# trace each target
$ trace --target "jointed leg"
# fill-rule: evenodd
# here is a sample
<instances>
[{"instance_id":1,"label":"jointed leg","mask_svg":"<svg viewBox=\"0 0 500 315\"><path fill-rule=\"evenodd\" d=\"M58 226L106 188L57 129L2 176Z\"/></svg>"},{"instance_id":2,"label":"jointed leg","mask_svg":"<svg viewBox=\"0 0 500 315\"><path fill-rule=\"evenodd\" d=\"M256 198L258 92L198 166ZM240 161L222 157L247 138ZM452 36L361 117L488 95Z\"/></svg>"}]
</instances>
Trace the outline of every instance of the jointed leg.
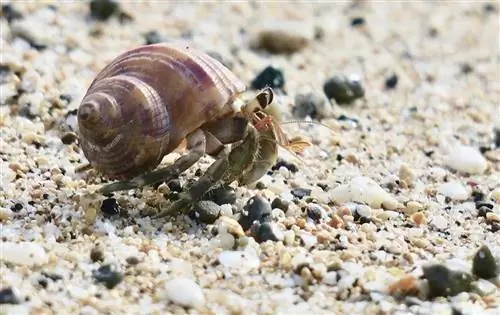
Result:
<instances>
[{"instance_id":1,"label":"jointed leg","mask_svg":"<svg viewBox=\"0 0 500 315\"><path fill-rule=\"evenodd\" d=\"M247 170L251 169L256 156L255 154L258 149L258 131L250 124L248 124L245 131L245 136L242 142L237 146L232 149L228 155L222 157L214 162L206 171L203 176L188 189L188 191L180 194L180 198L167 208L154 217L159 218L166 216L188 211L193 203L201 199L206 192L207 192L220 181L222 181L228 184L237 179L243 173Z\"/></svg>"},{"instance_id":2,"label":"jointed leg","mask_svg":"<svg viewBox=\"0 0 500 315\"><path fill-rule=\"evenodd\" d=\"M99 189L99 192L103 194L108 194L112 192L124 190L133 189L155 184L163 181L167 181L177 176L189 168L199 160L204 155L206 147L206 141L205 136L202 130L198 130L187 137L189 153L176 160L173 164L139 176L129 180L118 181L104 186Z\"/></svg>"}]
</instances>

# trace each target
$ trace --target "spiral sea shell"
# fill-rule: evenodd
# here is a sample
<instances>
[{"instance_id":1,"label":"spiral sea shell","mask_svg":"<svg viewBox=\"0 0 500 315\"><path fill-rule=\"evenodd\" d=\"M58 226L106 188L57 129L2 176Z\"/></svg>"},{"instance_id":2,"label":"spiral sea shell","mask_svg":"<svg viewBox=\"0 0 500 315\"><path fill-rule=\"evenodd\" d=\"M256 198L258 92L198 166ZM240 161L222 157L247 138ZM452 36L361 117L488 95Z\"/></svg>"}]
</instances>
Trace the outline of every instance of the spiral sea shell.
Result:
<instances>
[{"instance_id":1,"label":"spiral sea shell","mask_svg":"<svg viewBox=\"0 0 500 315\"><path fill-rule=\"evenodd\" d=\"M92 82L78 110L79 140L84 154L93 168L110 179L124 179L133 177L153 169L158 166L164 156L174 150L187 135L196 130L204 123L214 121L232 113L231 105L238 95L245 90L245 84L218 61L203 53L189 47L171 44L162 43L138 47L121 54L102 70Z\"/></svg>"}]
</instances>

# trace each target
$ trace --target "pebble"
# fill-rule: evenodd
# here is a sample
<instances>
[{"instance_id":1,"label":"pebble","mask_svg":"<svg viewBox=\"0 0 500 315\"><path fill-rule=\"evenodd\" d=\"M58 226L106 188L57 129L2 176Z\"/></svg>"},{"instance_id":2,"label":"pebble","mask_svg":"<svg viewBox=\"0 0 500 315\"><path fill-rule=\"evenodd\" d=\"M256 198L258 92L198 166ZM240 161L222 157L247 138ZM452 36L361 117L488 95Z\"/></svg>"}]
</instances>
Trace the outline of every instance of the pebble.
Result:
<instances>
[{"instance_id":1,"label":"pebble","mask_svg":"<svg viewBox=\"0 0 500 315\"><path fill-rule=\"evenodd\" d=\"M496 285L491 282L484 279L479 279L473 283L474 289L480 296L486 296L494 294L498 289Z\"/></svg>"},{"instance_id":2,"label":"pebble","mask_svg":"<svg viewBox=\"0 0 500 315\"><path fill-rule=\"evenodd\" d=\"M119 206L116 199L114 198L108 198L103 200L101 205L100 209L103 213L104 214L110 216L119 214L120 212Z\"/></svg>"},{"instance_id":3,"label":"pebble","mask_svg":"<svg viewBox=\"0 0 500 315\"><path fill-rule=\"evenodd\" d=\"M277 20L273 21L260 23L260 26L258 31L251 42L251 47L259 49L263 49L271 53L278 54L288 54L296 52L307 46L314 38L315 34L315 30L312 24L299 21L283 20Z\"/></svg>"},{"instance_id":4,"label":"pebble","mask_svg":"<svg viewBox=\"0 0 500 315\"><path fill-rule=\"evenodd\" d=\"M91 0L90 3L90 13L92 17L98 20L103 21L108 20L111 16L120 12L120 8L119 3L113 0Z\"/></svg>"},{"instance_id":5,"label":"pebble","mask_svg":"<svg viewBox=\"0 0 500 315\"><path fill-rule=\"evenodd\" d=\"M164 37L157 31L156 30L152 30L143 35L145 39L145 44L148 45L160 43L166 41Z\"/></svg>"},{"instance_id":6,"label":"pebble","mask_svg":"<svg viewBox=\"0 0 500 315\"><path fill-rule=\"evenodd\" d=\"M390 195L385 191L373 180L367 177L359 176L354 178L347 184L341 185L329 191L331 199L339 204L343 204L347 202L356 202L365 203L373 209L384 207L386 209L395 210L400 204Z\"/></svg>"},{"instance_id":7,"label":"pebble","mask_svg":"<svg viewBox=\"0 0 500 315\"><path fill-rule=\"evenodd\" d=\"M390 75L385 79L385 88L388 89L394 89L397 85L398 81L398 77L397 74L394 73Z\"/></svg>"},{"instance_id":8,"label":"pebble","mask_svg":"<svg viewBox=\"0 0 500 315\"><path fill-rule=\"evenodd\" d=\"M277 170L283 167L284 167L290 171L290 172L294 173L298 172L298 167L294 164L286 161L279 157L276 163L272 168L272 170Z\"/></svg>"},{"instance_id":9,"label":"pebble","mask_svg":"<svg viewBox=\"0 0 500 315\"><path fill-rule=\"evenodd\" d=\"M500 204L500 187L497 187L499 188L495 188L491 193L490 196L496 203Z\"/></svg>"},{"instance_id":10,"label":"pebble","mask_svg":"<svg viewBox=\"0 0 500 315\"><path fill-rule=\"evenodd\" d=\"M227 268L245 270L249 270L257 268L260 266L260 261L258 256L252 251L235 251L227 250L220 253L217 259L220 264Z\"/></svg>"},{"instance_id":11,"label":"pebble","mask_svg":"<svg viewBox=\"0 0 500 315\"><path fill-rule=\"evenodd\" d=\"M203 223L209 224L213 224L217 219L219 217L220 213L221 210L219 205L212 201L208 200L203 200L198 202L194 205L193 210L197 215L198 220Z\"/></svg>"},{"instance_id":12,"label":"pebble","mask_svg":"<svg viewBox=\"0 0 500 315\"><path fill-rule=\"evenodd\" d=\"M249 229L253 224L256 221L260 223L263 223L271 220L271 214L272 210L271 205L268 200L263 197L256 195L249 199L243 209L243 212L238 221L239 223L245 231Z\"/></svg>"},{"instance_id":13,"label":"pebble","mask_svg":"<svg viewBox=\"0 0 500 315\"><path fill-rule=\"evenodd\" d=\"M67 132L62 135L61 138L62 143L66 145L69 145L75 142L78 138L77 134L73 132L69 131L71 132Z\"/></svg>"},{"instance_id":14,"label":"pebble","mask_svg":"<svg viewBox=\"0 0 500 315\"><path fill-rule=\"evenodd\" d=\"M23 18L23 14L12 5L13 4L7 3L9 4L3 4L1 8L1 9L2 14L0 15L6 19L8 23L10 23L15 20L18 20Z\"/></svg>"},{"instance_id":15,"label":"pebble","mask_svg":"<svg viewBox=\"0 0 500 315\"><path fill-rule=\"evenodd\" d=\"M333 116L333 111L330 105L322 94L312 92L305 94L296 94L294 102L294 106L292 110L292 113L295 117L303 119L307 117L320 120L326 118Z\"/></svg>"},{"instance_id":16,"label":"pebble","mask_svg":"<svg viewBox=\"0 0 500 315\"><path fill-rule=\"evenodd\" d=\"M22 242L18 243L10 242L2 242L0 245L0 260L10 263L20 265L31 266L39 266L48 263L49 257L44 248L40 245L36 243L32 242Z\"/></svg>"},{"instance_id":17,"label":"pebble","mask_svg":"<svg viewBox=\"0 0 500 315\"><path fill-rule=\"evenodd\" d=\"M490 279L496 277L500 272L500 268L497 263L495 258L488 247L489 246L483 245L476 253L474 256L472 270L473 274L481 278Z\"/></svg>"},{"instance_id":18,"label":"pebble","mask_svg":"<svg viewBox=\"0 0 500 315\"><path fill-rule=\"evenodd\" d=\"M202 307L205 303L205 297L203 292L200 286L192 279L187 277L181 276L182 277L177 277L167 281L166 285L165 283L164 297L173 303L187 308L198 308Z\"/></svg>"},{"instance_id":19,"label":"pebble","mask_svg":"<svg viewBox=\"0 0 500 315\"><path fill-rule=\"evenodd\" d=\"M487 161L479 151L471 146L460 145L452 148L445 159L445 165L456 171L463 173L474 174L481 174L485 172L488 166Z\"/></svg>"},{"instance_id":20,"label":"pebble","mask_svg":"<svg viewBox=\"0 0 500 315\"><path fill-rule=\"evenodd\" d=\"M0 290L0 304L20 304L21 302L20 294L18 290L14 288L10 287L8 287Z\"/></svg>"},{"instance_id":21,"label":"pebble","mask_svg":"<svg viewBox=\"0 0 500 315\"><path fill-rule=\"evenodd\" d=\"M451 199L452 200L467 200L469 197L469 193L467 189L464 185L458 181L451 181L449 182L443 183L439 185L438 189L438 193L442 194L442 195Z\"/></svg>"},{"instance_id":22,"label":"pebble","mask_svg":"<svg viewBox=\"0 0 500 315\"><path fill-rule=\"evenodd\" d=\"M436 215L430 218L431 225L432 224L436 229L441 230L445 230L448 226L448 222L444 216L438 215Z\"/></svg>"},{"instance_id":23,"label":"pebble","mask_svg":"<svg viewBox=\"0 0 500 315\"><path fill-rule=\"evenodd\" d=\"M209 191L203 198L203 199L208 200L210 200L221 206L227 204L234 204L236 201L236 195L233 189L229 187L223 186L219 186Z\"/></svg>"},{"instance_id":24,"label":"pebble","mask_svg":"<svg viewBox=\"0 0 500 315\"><path fill-rule=\"evenodd\" d=\"M94 262L100 262L104 261L104 253L102 249L98 246L94 247L93 247L90 252L90 259Z\"/></svg>"},{"instance_id":25,"label":"pebble","mask_svg":"<svg viewBox=\"0 0 500 315\"><path fill-rule=\"evenodd\" d=\"M413 201L409 201L406 205L406 206L403 210L405 214L410 215L417 213L417 212L422 210L423 208L422 204L418 203L420 202Z\"/></svg>"},{"instance_id":26,"label":"pebble","mask_svg":"<svg viewBox=\"0 0 500 315\"><path fill-rule=\"evenodd\" d=\"M346 76L336 75L326 81L323 86L323 90L325 94L328 99L334 99L338 105L346 105L350 104L357 99L364 97L365 93L364 89L359 79L353 77L348 79Z\"/></svg>"},{"instance_id":27,"label":"pebble","mask_svg":"<svg viewBox=\"0 0 500 315\"><path fill-rule=\"evenodd\" d=\"M284 211L285 212L288 210L289 206L289 201L284 200L278 197L276 197L271 203L271 208L274 209L280 209Z\"/></svg>"},{"instance_id":28,"label":"pebble","mask_svg":"<svg viewBox=\"0 0 500 315\"><path fill-rule=\"evenodd\" d=\"M300 188L294 188L291 190L291 194L295 197L299 199L303 199L305 197L310 196L312 189L302 188L298 187Z\"/></svg>"},{"instance_id":29,"label":"pebble","mask_svg":"<svg viewBox=\"0 0 500 315\"><path fill-rule=\"evenodd\" d=\"M326 216L326 213L324 209L320 205L313 203L309 203L307 206L307 213L308 217L312 219L313 221L318 222L325 216Z\"/></svg>"},{"instance_id":30,"label":"pebble","mask_svg":"<svg viewBox=\"0 0 500 315\"><path fill-rule=\"evenodd\" d=\"M423 277L427 280L428 288L428 292L427 296L430 300L440 296L445 297L454 296L462 292L469 292L471 289L472 277L467 273L451 270L442 265L431 265L423 268Z\"/></svg>"},{"instance_id":31,"label":"pebble","mask_svg":"<svg viewBox=\"0 0 500 315\"><path fill-rule=\"evenodd\" d=\"M351 19L351 26L356 27L360 26L365 25L366 21L365 18L361 17L355 17Z\"/></svg>"},{"instance_id":32,"label":"pebble","mask_svg":"<svg viewBox=\"0 0 500 315\"><path fill-rule=\"evenodd\" d=\"M255 240L259 243L265 242L267 241L271 241L275 242L284 240L284 236L283 232L276 223L272 222L265 222L263 223L258 225L258 228L256 233L254 236Z\"/></svg>"},{"instance_id":33,"label":"pebble","mask_svg":"<svg viewBox=\"0 0 500 315\"><path fill-rule=\"evenodd\" d=\"M405 184L409 187L413 187L416 176L415 172L408 166L408 165L404 164L400 167L398 176L400 180L405 182Z\"/></svg>"},{"instance_id":34,"label":"pebble","mask_svg":"<svg viewBox=\"0 0 500 315\"><path fill-rule=\"evenodd\" d=\"M253 89L260 90L266 87L269 87L275 89L282 89L285 84L284 76L282 70L279 69L272 66L268 66L258 74L255 78L251 83L251 86Z\"/></svg>"},{"instance_id":35,"label":"pebble","mask_svg":"<svg viewBox=\"0 0 500 315\"><path fill-rule=\"evenodd\" d=\"M112 289L122 282L124 278L123 274L119 271L118 271L116 266L111 264L106 264L93 271L92 275L96 281L104 284L107 289Z\"/></svg>"}]
</instances>

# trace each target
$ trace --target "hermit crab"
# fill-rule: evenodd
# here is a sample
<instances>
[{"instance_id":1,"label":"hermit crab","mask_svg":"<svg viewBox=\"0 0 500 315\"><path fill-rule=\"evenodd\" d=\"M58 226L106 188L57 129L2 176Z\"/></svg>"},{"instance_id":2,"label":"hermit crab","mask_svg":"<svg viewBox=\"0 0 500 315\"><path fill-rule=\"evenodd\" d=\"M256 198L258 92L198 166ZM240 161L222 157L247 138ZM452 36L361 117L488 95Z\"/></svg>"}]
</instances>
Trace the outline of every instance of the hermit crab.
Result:
<instances>
[{"instance_id":1,"label":"hermit crab","mask_svg":"<svg viewBox=\"0 0 500 315\"><path fill-rule=\"evenodd\" d=\"M237 181L239 185L247 185L259 179L276 162L278 146L300 147L302 143L289 141L274 120L263 111L273 100L273 90L265 88L246 101L240 97L246 88L244 83L218 61L206 54L188 46L168 43L160 43L137 47L119 55L99 73L90 85L78 109L79 142L90 166L109 179L118 181L102 186L98 191L104 195L117 191L138 188L172 180L192 166L205 154L214 157L215 161L198 180L173 204L159 212L158 217L186 210L191 203L201 198L207 192L219 184ZM170 165L158 168L163 158L177 148L185 140L188 152ZM232 145L231 150L226 150L226 145Z\"/></svg>"}]
</instances>

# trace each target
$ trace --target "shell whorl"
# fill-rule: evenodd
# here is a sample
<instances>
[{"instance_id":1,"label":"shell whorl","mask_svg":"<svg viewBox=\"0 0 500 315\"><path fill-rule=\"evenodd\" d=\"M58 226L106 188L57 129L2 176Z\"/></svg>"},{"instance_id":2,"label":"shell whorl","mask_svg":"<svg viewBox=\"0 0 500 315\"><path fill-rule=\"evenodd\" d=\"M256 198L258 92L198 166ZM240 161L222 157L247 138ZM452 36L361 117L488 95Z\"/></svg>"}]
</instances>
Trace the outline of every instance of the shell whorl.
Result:
<instances>
[{"instance_id":1,"label":"shell whorl","mask_svg":"<svg viewBox=\"0 0 500 315\"><path fill-rule=\"evenodd\" d=\"M219 62L204 54L190 48L169 44L154 44L133 49L118 56L96 76L83 99L78 112L78 120L82 150L92 166L105 176L112 178L129 178L150 170L156 167L164 156L176 148L185 136L198 128L206 122L215 120L224 115L230 114L231 108L229 104L245 89L245 85Z\"/></svg>"}]
</instances>

